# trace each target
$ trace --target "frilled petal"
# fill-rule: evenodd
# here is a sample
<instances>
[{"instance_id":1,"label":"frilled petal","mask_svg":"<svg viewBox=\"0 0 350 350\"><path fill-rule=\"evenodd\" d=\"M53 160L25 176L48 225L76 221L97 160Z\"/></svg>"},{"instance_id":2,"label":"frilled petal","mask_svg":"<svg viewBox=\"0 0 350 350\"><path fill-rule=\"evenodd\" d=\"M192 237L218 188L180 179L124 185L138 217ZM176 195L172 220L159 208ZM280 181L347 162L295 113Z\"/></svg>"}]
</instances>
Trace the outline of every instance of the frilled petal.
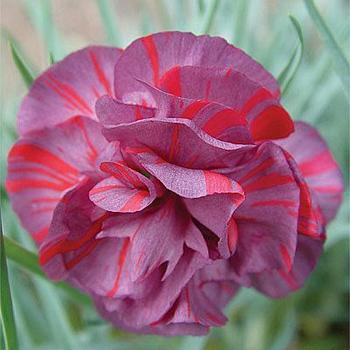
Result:
<instances>
[{"instance_id":1,"label":"frilled petal","mask_svg":"<svg viewBox=\"0 0 350 350\"><path fill-rule=\"evenodd\" d=\"M136 332L139 334L156 334L164 336L190 335L197 336L201 336L207 334L209 329L206 327L199 324L191 323L181 323L159 324L137 328L130 325L126 326L123 321L121 317L117 311L111 312L107 310L105 305L101 298L94 298L95 305L102 317L109 321L117 327L129 332Z\"/></svg>"},{"instance_id":2,"label":"frilled petal","mask_svg":"<svg viewBox=\"0 0 350 350\"><path fill-rule=\"evenodd\" d=\"M293 173L295 180L299 187L300 191L299 199L298 222L298 233L315 238L320 238L324 233L324 228L325 222L323 218L319 207L316 199L312 197L309 187L301 173L295 161L289 153L284 150L285 157Z\"/></svg>"},{"instance_id":3,"label":"frilled petal","mask_svg":"<svg viewBox=\"0 0 350 350\"><path fill-rule=\"evenodd\" d=\"M324 239L320 238L316 239L308 237L299 234L298 239L296 253L294 259L293 265L290 271L288 272L284 270L275 270L263 272L255 275L251 277L251 285L263 293L271 297L276 298L284 297L290 293L297 290L303 286L306 280L315 267L322 252Z\"/></svg>"},{"instance_id":4,"label":"frilled petal","mask_svg":"<svg viewBox=\"0 0 350 350\"><path fill-rule=\"evenodd\" d=\"M238 145L220 141L210 136L202 131L189 120L173 118L163 119L152 119L142 120L128 124L122 124L115 127L105 128L103 132L108 140L119 140L124 151L129 154L153 153L158 155L161 159L159 161L163 161L187 168L192 168L203 169L208 168L212 169L226 167L233 167L239 160L244 152L254 146L246 145ZM161 139L158 135L162 135Z\"/></svg>"},{"instance_id":5,"label":"frilled petal","mask_svg":"<svg viewBox=\"0 0 350 350\"><path fill-rule=\"evenodd\" d=\"M131 325L126 325L125 321L118 311L109 311L102 300L99 298L95 298L95 302L100 313L117 326L129 331L136 331L139 333L148 333L164 335L203 335L207 333L210 326L215 326L222 325L226 322L226 318L222 313L222 309L236 293L239 287L237 284L232 281L231 273L227 262L223 260L219 260L205 266L196 272L186 285L183 287L181 292L170 308L156 321L147 326L140 328L136 328Z\"/></svg>"},{"instance_id":6,"label":"frilled petal","mask_svg":"<svg viewBox=\"0 0 350 350\"><path fill-rule=\"evenodd\" d=\"M100 169L111 176L100 181L89 193L89 198L99 207L111 212L134 212L142 210L153 202L157 195L157 191L153 182L143 175L118 162L104 162L100 165Z\"/></svg>"},{"instance_id":7,"label":"frilled petal","mask_svg":"<svg viewBox=\"0 0 350 350\"><path fill-rule=\"evenodd\" d=\"M159 113L176 117L185 117L193 120L206 132L211 135L231 142L239 136L239 132L243 133L245 125L249 125L250 134L255 141L284 138L294 131L294 127L292 119L273 94L259 84L251 80L246 76L236 71L228 72L222 69L184 66L171 70L166 76L166 80L161 83L160 88L173 95L168 97L155 88L148 87L156 102L157 108L161 107ZM180 99L173 90L174 85L178 87ZM174 109L178 105L182 106L180 113ZM218 109L218 104L225 108ZM167 111L163 111L168 104ZM189 98L191 103L186 103Z\"/></svg>"},{"instance_id":8,"label":"frilled petal","mask_svg":"<svg viewBox=\"0 0 350 350\"><path fill-rule=\"evenodd\" d=\"M128 123L138 120L150 118L182 118L191 120L205 132L212 136L223 141L245 144L253 143L247 124L246 118L242 117L237 112L226 106L213 102L202 100L192 100L172 95L151 86L147 85L148 89L156 101L157 108L144 107L137 105L130 105L122 103L108 96L104 96L97 101L96 108L96 113L102 124L108 127L119 125L123 122Z\"/></svg>"},{"instance_id":9,"label":"frilled petal","mask_svg":"<svg viewBox=\"0 0 350 350\"><path fill-rule=\"evenodd\" d=\"M130 268L130 276L133 281L143 279L150 275L154 270L160 267L164 263L168 263L162 278L164 281L173 270L183 254L184 243L188 247L207 257L208 253L206 243L200 231L192 222L190 217L181 202L174 197L166 198L157 207L151 208L138 216L117 216L108 220L104 230L98 237L130 237L130 250L132 265Z\"/></svg>"},{"instance_id":10,"label":"frilled petal","mask_svg":"<svg viewBox=\"0 0 350 350\"><path fill-rule=\"evenodd\" d=\"M23 225L32 235L35 240L40 241L46 236L51 221L53 210L66 190L76 185L83 175L96 173L96 163L98 155L107 144L101 133L101 129L98 123L85 117L76 117L52 128L47 128L29 134L21 138L11 149L8 156L8 174L6 182L6 187L14 209L20 218Z\"/></svg>"},{"instance_id":11,"label":"frilled petal","mask_svg":"<svg viewBox=\"0 0 350 350\"><path fill-rule=\"evenodd\" d=\"M50 278L67 280L75 286L87 292L103 297L109 309L118 308L120 304L134 308L133 304L137 304L134 311L135 322L143 322L145 309L143 303L159 307L151 313L149 323L153 322L168 310L171 304L178 296L182 287L197 269L201 268L208 260L205 242L199 230L193 225L188 216L170 199L158 208L135 214L110 214L96 208L92 202L88 201L88 194L95 182L86 180L66 194L56 209L49 234L40 248L40 263ZM135 300L130 306L120 300L126 297ZM152 297L159 292L159 299Z\"/></svg>"},{"instance_id":12,"label":"frilled petal","mask_svg":"<svg viewBox=\"0 0 350 350\"><path fill-rule=\"evenodd\" d=\"M42 267L49 277L56 280L66 280L75 286L86 292L108 297L116 296L143 297L152 290L153 283L161 278L161 272L157 271L143 284L134 284L130 278L130 269L132 265L130 258L130 241L128 237L98 237L103 230L105 224L110 218L111 214L97 208L88 199L89 190L94 186L94 182L90 180L85 180L74 189L68 192L56 208L49 234L41 246L39 257Z\"/></svg>"},{"instance_id":13,"label":"frilled petal","mask_svg":"<svg viewBox=\"0 0 350 350\"><path fill-rule=\"evenodd\" d=\"M156 326L163 317L169 312L179 296L184 287L196 272L208 263L208 259L191 249L184 247L184 252L182 256L172 272L162 283L159 279L157 283L153 282L152 286L152 292L148 294L143 298L124 300L116 298L103 298L103 302L106 310L114 314L114 320L123 328L127 327L142 328L146 326Z\"/></svg>"},{"instance_id":14,"label":"frilled petal","mask_svg":"<svg viewBox=\"0 0 350 350\"><path fill-rule=\"evenodd\" d=\"M237 248L232 260L232 266L240 276L255 272L274 269L284 269L288 272L292 265L296 247L298 216L300 190L286 159L283 150L272 143L265 143L257 148L255 155L243 163L232 172L231 176L240 183L243 188L246 198L239 208L232 214L238 226Z\"/></svg>"},{"instance_id":15,"label":"frilled petal","mask_svg":"<svg viewBox=\"0 0 350 350\"><path fill-rule=\"evenodd\" d=\"M231 219L233 212L244 201L244 194L240 185L226 176L217 172L208 170L192 169L182 167L168 163L153 153L147 152L135 155L139 164L162 183L168 190L182 197L185 205L190 214L203 225L214 232L219 238L219 251L223 256L227 256L231 255L235 247L236 227L235 223Z\"/></svg>"},{"instance_id":16,"label":"frilled petal","mask_svg":"<svg viewBox=\"0 0 350 350\"><path fill-rule=\"evenodd\" d=\"M94 108L96 100L101 96L107 94L113 96L114 67L123 50L113 48L98 46L91 46L75 52L69 55L61 61L53 65L35 80L28 94L24 99L19 111L18 120L18 129L21 136L31 131L40 129L44 127L50 127L77 115L87 116L96 119Z\"/></svg>"},{"instance_id":17,"label":"frilled petal","mask_svg":"<svg viewBox=\"0 0 350 350\"><path fill-rule=\"evenodd\" d=\"M102 124L108 126L113 126L123 123L127 123L132 122L138 120L150 118L154 117L156 113L156 109L144 106L131 104L127 104L112 98L111 96L105 95L98 99L96 103L96 114Z\"/></svg>"},{"instance_id":18,"label":"frilled petal","mask_svg":"<svg viewBox=\"0 0 350 350\"><path fill-rule=\"evenodd\" d=\"M158 179L166 188L184 198L199 198L214 194L222 194L226 193L235 194L242 198L243 194L241 187L233 180L217 172L208 170L192 169L183 167L173 164L167 162L155 154L150 152L141 152L134 156L137 160L146 170L148 172Z\"/></svg>"},{"instance_id":19,"label":"frilled petal","mask_svg":"<svg viewBox=\"0 0 350 350\"><path fill-rule=\"evenodd\" d=\"M339 167L333 157L326 143L319 133L313 128L307 124L302 122L296 122L296 131L287 138L278 142L278 144L291 154L297 163L299 168L321 209L324 217L327 222L334 218L342 200L343 186L342 176Z\"/></svg>"},{"instance_id":20,"label":"frilled petal","mask_svg":"<svg viewBox=\"0 0 350 350\"><path fill-rule=\"evenodd\" d=\"M193 277L183 290L177 302L174 306L174 310L172 316L165 320L168 325L173 323L175 324L180 323L197 324L205 327L216 326L221 326L225 324L227 319L222 312L223 308L239 289L239 285L233 281L227 261L223 260L217 260L214 262L204 267L195 273Z\"/></svg>"},{"instance_id":21,"label":"frilled petal","mask_svg":"<svg viewBox=\"0 0 350 350\"><path fill-rule=\"evenodd\" d=\"M252 80L257 82L267 89L275 96L279 97L279 88L275 79L258 63L251 58L241 50L229 44L224 40L218 37L198 36L189 33L173 32L165 32L151 35L134 41L124 52L115 69L115 87L116 97L126 102L132 102L140 104L144 101L150 104L154 103L150 97L147 91L137 80L141 80L155 86L159 87L169 72L177 67L186 66L213 67L226 69L228 73L234 70L246 75ZM179 95L180 86L175 86L172 92Z\"/></svg>"}]
</instances>

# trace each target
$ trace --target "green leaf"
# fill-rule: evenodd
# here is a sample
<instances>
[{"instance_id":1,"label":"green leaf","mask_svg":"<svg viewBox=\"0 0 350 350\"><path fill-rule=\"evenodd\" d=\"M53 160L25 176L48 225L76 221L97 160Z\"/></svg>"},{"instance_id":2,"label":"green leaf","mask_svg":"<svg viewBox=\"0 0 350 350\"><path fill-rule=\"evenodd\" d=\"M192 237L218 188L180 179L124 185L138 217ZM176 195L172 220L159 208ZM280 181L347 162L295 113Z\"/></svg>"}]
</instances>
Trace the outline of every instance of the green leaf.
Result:
<instances>
[{"instance_id":1,"label":"green leaf","mask_svg":"<svg viewBox=\"0 0 350 350\"><path fill-rule=\"evenodd\" d=\"M100 12L100 14L109 43L114 44L112 45L120 46L121 44L120 36L119 31L116 24L117 23L116 14L116 10L115 8L110 1L111 0L97 0L98 7Z\"/></svg>"},{"instance_id":2,"label":"green leaf","mask_svg":"<svg viewBox=\"0 0 350 350\"><path fill-rule=\"evenodd\" d=\"M9 38L9 43L12 56L15 64L25 84L28 88L30 87L34 79L33 73L30 70L28 66L24 61L17 49L14 42L10 39Z\"/></svg>"},{"instance_id":3,"label":"green leaf","mask_svg":"<svg viewBox=\"0 0 350 350\"><path fill-rule=\"evenodd\" d=\"M289 17L296 32L299 40L299 44L295 49L290 59L285 67L281 72L278 77L278 81L281 87L282 94L285 94L294 78L297 71L300 65L304 50L304 44L302 30L300 25L296 18L290 15Z\"/></svg>"},{"instance_id":4,"label":"green leaf","mask_svg":"<svg viewBox=\"0 0 350 350\"><path fill-rule=\"evenodd\" d=\"M310 16L318 30L323 40L333 59L335 69L344 86L345 90L348 91L350 84L350 66L349 62L341 48L335 39L332 33L323 19L315 5L313 0L304 0L307 10Z\"/></svg>"},{"instance_id":5,"label":"green leaf","mask_svg":"<svg viewBox=\"0 0 350 350\"><path fill-rule=\"evenodd\" d=\"M1 319L5 342L5 348L8 350L14 350L18 349L17 334L14 316L12 302L11 292L9 284L7 264L6 260L5 251L2 228L1 211L0 213L0 273L0 289L1 293L0 300L0 309Z\"/></svg>"},{"instance_id":6,"label":"green leaf","mask_svg":"<svg viewBox=\"0 0 350 350\"><path fill-rule=\"evenodd\" d=\"M24 248L14 241L4 235L4 241L6 252L7 257L31 272L44 279L46 278L38 263L38 259L37 255ZM60 283L55 283L55 286L65 291L74 301L87 305L91 305L91 301L87 296L82 294L75 289L72 288L63 282L58 282Z\"/></svg>"}]
</instances>

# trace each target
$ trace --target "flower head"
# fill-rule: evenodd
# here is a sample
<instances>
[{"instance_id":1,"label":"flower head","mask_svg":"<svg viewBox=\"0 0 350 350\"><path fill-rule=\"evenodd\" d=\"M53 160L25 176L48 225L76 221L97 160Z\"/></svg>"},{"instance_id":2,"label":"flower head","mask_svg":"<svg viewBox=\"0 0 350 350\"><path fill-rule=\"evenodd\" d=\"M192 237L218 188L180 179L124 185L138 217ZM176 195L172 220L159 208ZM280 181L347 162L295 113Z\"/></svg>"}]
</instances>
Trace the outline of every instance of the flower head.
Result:
<instances>
[{"instance_id":1,"label":"flower head","mask_svg":"<svg viewBox=\"0 0 350 350\"><path fill-rule=\"evenodd\" d=\"M92 297L100 313L118 327L135 332L170 335L183 334L205 334L211 326L224 325L226 318L221 311L241 286L253 287L271 297L281 297L301 287L319 258L325 238L325 226L336 214L343 190L340 171L325 142L313 128L302 122L294 122L281 104L278 83L265 69L242 51L219 38L168 31L138 39L124 50L101 47L90 47L73 53L37 78L23 102L18 117L19 139L10 152L7 189L14 208L24 226L40 246L40 262L49 278L66 280Z\"/></svg>"}]
</instances>

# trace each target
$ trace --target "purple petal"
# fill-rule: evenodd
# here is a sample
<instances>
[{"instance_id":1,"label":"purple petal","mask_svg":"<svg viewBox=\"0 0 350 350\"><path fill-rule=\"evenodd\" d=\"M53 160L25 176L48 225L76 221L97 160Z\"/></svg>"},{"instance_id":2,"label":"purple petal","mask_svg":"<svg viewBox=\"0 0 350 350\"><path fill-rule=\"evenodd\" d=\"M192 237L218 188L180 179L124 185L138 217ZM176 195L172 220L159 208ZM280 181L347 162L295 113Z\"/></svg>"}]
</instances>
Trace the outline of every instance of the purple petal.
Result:
<instances>
[{"instance_id":1,"label":"purple petal","mask_svg":"<svg viewBox=\"0 0 350 350\"><path fill-rule=\"evenodd\" d=\"M184 287L192 277L194 273L208 263L208 259L186 247L184 253L171 274L161 283L153 283L152 288L152 292L148 294L143 298L133 299L128 300L112 299L103 298L103 302L106 310L113 313L113 318L118 323L122 323L126 327L133 327L139 329L150 325L156 326L171 308L179 296Z\"/></svg>"},{"instance_id":2,"label":"purple petal","mask_svg":"<svg viewBox=\"0 0 350 350\"><path fill-rule=\"evenodd\" d=\"M37 78L34 82L28 94L23 101L18 116L18 129L21 136L31 131L55 125L77 115L82 115L96 119L94 108L96 100L101 96L107 94L113 96L113 75L114 67L121 54L122 50L114 48L91 46L70 54L66 58L52 66Z\"/></svg>"},{"instance_id":3,"label":"purple petal","mask_svg":"<svg viewBox=\"0 0 350 350\"><path fill-rule=\"evenodd\" d=\"M299 189L282 149L272 143L265 143L257 148L255 155L235 169L230 176L242 185L246 198L239 208L235 211L233 217L238 225L238 238L236 252L231 259L233 268L240 275L278 268L290 270L293 260L296 246L299 200Z\"/></svg>"},{"instance_id":4,"label":"purple petal","mask_svg":"<svg viewBox=\"0 0 350 350\"><path fill-rule=\"evenodd\" d=\"M96 105L96 114L98 118L103 125L110 126L114 126L123 123L127 123L142 119L154 117L155 113L155 109L142 106L138 105L127 104L116 100L109 96L103 96L97 100Z\"/></svg>"},{"instance_id":5,"label":"purple petal","mask_svg":"<svg viewBox=\"0 0 350 350\"><path fill-rule=\"evenodd\" d=\"M288 272L281 270L275 270L263 272L252 277L251 280L252 286L263 293L271 297L276 298L284 297L290 293L297 290L303 286L306 280L315 267L323 249L323 239L315 239L302 235L298 236L297 248L292 269Z\"/></svg>"},{"instance_id":6,"label":"purple petal","mask_svg":"<svg viewBox=\"0 0 350 350\"><path fill-rule=\"evenodd\" d=\"M89 198L99 207L108 211L115 212L132 212L139 211L150 205L157 196L156 189L151 180L139 173L119 163L109 162L103 162L99 168L112 176L100 181L89 193Z\"/></svg>"},{"instance_id":7,"label":"purple petal","mask_svg":"<svg viewBox=\"0 0 350 350\"><path fill-rule=\"evenodd\" d=\"M27 135L21 138L11 149L8 158L8 174L6 182L6 188L15 211L20 218L22 224L32 235L35 240L40 241L44 238L48 231L54 209L64 193L70 188L74 187L85 174L96 173L96 162L99 154L107 143L102 135L99 124L87 118L81 117L75 117L53 128L47 128Z\"/></svg>"},{"instance_id":8,"label":"purple petal","mask_svg":"<svg viewBox=\"0 0 350 350\"><path fill-rule=\"evenodd\" d=\"M229 44L224 40L218 37L198 36L189 33L173 32L167 32L151 35L134 41L124 52L116 67L115 74L115 87L116 97L126 102L130 102L142 104L142 100L147 101L148 105L154 103L146 90L138 83L137 79L150 83L155 86L160 86L161 82L169 71L179 66L191 66L223 68L229 72L233 69L244 74L249 78L266 88L275 96L279 97L279 88L275 79L258 63L252 59L241 50ZM172 92L179 90L179 87L174 87Z\"/></svg>"},{"instance_id":9,"label":"purple petal","mask_svg":"<svg viewBox=\"0 0 350 350\"><path fill-rule=\"evenodd\" d=\"M103 232L99 236L99 238L112 237L130 237L130 251L132 264L130 268L130 276L133 281L146 278L156 269L160 267L163 263L167 262L167 267L162 279L165 279L172 272L182 255L184 243L188 247L197 251L205 257L208 257L208 250L204 239L197 227L193 224L186 210L179 200L171 197L163 200L156 208L151 208L137 216L125 217L117 216L108 220Z\"/></svg>"},{"instance_id":10,"label":"purple petal","mask_svg":"<svg viewBox=\"0 0 350 350\"><path fill-rule=\"evenodd\" d=\"M118 140L126 153L138 155L145 153L152 153L156 154L160 157L159 162L166 161L183 167L200 169L211 168L234 167L240 158L241 154L253 147L246 145L237 145L220 141L206 134L195 126L191 121L183 119L170 118L168 119L152 119L142 120L125 125L121 125L111 128L104 129L104 133L108 140ZM158 135L162 135L161 139Z\"/></svg>"},{"instance_id":11,"label":"purple petal","mask_svg":"<svg viewBox=\"0 0 350 350\"><path fill-rule=\"evenodd\" d=\"M303 122L296 122L296 131L287 138L278 142L279 144L291 154L297 163L302 174L310 188L315 198L321 209L325 219L328 223L335 216L340 204L342 200L343 186L342 176L339 167L333 157L326 143L319 133L315 129Z\"/></svg>"}]
</instances>

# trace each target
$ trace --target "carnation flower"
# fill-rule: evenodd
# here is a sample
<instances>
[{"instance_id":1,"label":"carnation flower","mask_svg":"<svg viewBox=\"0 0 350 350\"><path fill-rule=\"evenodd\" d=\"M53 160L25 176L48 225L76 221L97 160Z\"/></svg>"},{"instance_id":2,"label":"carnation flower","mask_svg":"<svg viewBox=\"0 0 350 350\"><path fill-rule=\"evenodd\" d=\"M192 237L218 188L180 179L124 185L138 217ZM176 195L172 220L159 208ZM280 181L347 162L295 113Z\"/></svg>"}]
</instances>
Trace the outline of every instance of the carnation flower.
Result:
<instances>
[{"instance_id":1,"label":"carnation flower","mask_svg":"<svg viewBox=\"0 0 350 350\"><path fill-rule=\"evenodd\" d=\"M72 54L51 67L36 79L21 106L18 118L19 139L9 153L7 187L12 204L22 223L40 247L40 264L51 280L65 280L92 297L100 314L118 327L129 331L169 335L203 335L213 326L222 326L226 320L222 310L241 286L254 288L271 297L282 297L300 288L317 263L325 238L325 225L336 215L343 189L340 171L325 142L315 129L302 122L294 122L281 104L279 87L272 75L245 53L220 38L175 32L164 32L138 39L124 50L104 47L88 47Z\"/></svg>"}]
</instances>

